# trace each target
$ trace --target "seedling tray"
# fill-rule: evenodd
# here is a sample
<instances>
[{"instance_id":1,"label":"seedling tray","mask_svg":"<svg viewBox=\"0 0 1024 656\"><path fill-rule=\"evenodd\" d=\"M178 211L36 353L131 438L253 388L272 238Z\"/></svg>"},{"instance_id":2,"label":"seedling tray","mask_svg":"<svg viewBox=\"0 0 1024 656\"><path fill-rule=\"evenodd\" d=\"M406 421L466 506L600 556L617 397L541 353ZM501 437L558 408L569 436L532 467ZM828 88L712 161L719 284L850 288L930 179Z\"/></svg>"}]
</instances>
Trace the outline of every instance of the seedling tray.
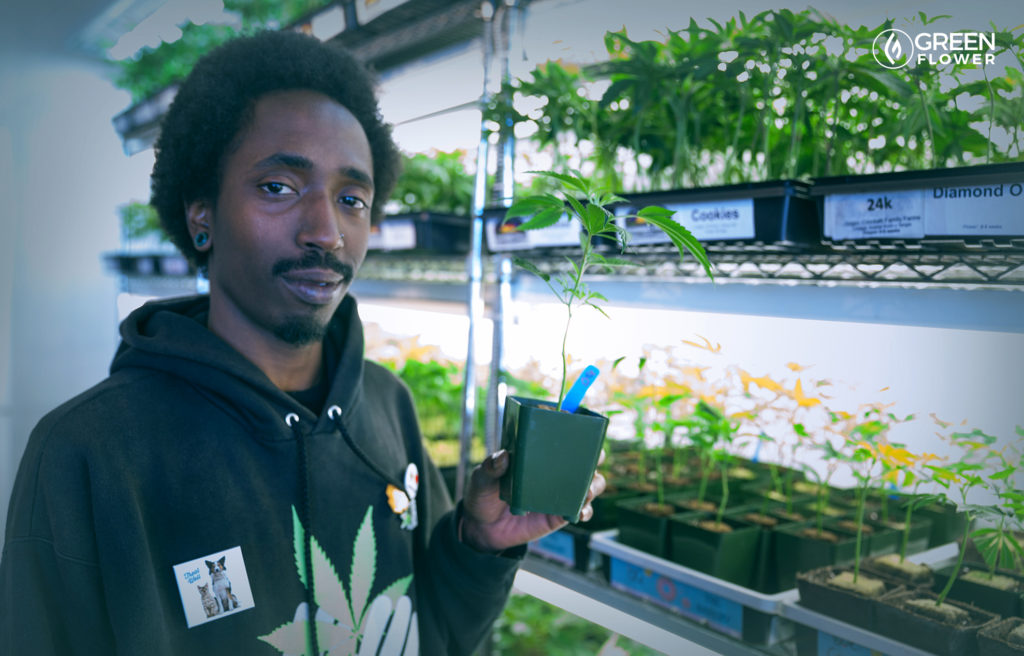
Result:
<instances>
[{"instance_id":1,"label":"seedling tray","mask_svg":"<svg viewBox=\"0 0 1024 656\"><path fill-rule=\"evenodd\" d=\"M781 604L780 615L796 624L796 643L798 656L873 656L880 653L889 656L932 656L930 653L868 630L823 614L801 605L797 598L790 597ZM956 556L956 544L948 544L908 557L908 560L933 566L948 562Z\"/></svg>"},{"instance_id":2,"label":"seedling tray","mask_svg":"<svg viewBox=\"0 0 1024 656\"><path fill-rule=\"evenodd\" d=\"M795 599L797 594L795 588L772 595L762 594L621 544L618 540L616 530L594 534L591 539L591 550L605 554L608 560L607 571L609 582L612 587L659 605L719 632L752 644L769 646L792 637L792 626L778 616L784 601Z\"/></svg>"},{"instance_id":3,"label":"seedling tray","mask_svg":"<svg viewBox=\"0 0 1024 656\"><path fill-rule=\"evenodd\" d=\"M602 564L600 554L591 550L590 541L593 532L583 527L572 525L567 525L561 529L529 543L528 550L544 558L583 572L598 570Z\"/></svg>"},{"instance_id":4,"label":"seedling tray","mask_svg":"<svg viewBox=\"0 0 1024 656\"><path fill-rule=\"evenodd\" d=\"M636 213L638 209L650 205L659 205L675 211L673 218L703 242L754 244L806 244L820 242L820 232L808 186L800 181L786 180L625 195L626 203L616 207L616 213L621 216ZM622 219L620 224L629 231L631 244L648 244L669 243L669 239L661 230L635 219Z\"/></svg>"}]
</instances>

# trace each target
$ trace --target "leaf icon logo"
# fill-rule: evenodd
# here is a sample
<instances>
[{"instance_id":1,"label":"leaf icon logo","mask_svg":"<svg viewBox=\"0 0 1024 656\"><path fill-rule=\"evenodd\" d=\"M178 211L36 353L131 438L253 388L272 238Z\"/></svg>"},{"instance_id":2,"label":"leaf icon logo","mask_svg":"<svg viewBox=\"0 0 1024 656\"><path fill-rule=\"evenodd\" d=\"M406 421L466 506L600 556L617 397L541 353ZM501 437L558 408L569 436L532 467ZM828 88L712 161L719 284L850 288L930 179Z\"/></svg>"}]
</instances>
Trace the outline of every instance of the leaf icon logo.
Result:
<instances>
[{"instance_id":1,"label":"leaf icon logo","mask_svg":"<svg viewBox=\"0 0 1024 656\"><path fill-rule=\"evenodd\" d=\"M892 32L886 42L884 51L889 60L890 64L896 64L897 59L902 55L902 48L899 43L898 36L895 32Z\"/></svg>"},{"instance_id":2,"label":"leaf icon logo","mask_svg":"<svg viewBox=\"0 0 1024 656\"><path fill-rule=\"evenodd\" d=\"M902 30L896 29L887 29L879 33L874 40L872 47L872 53L877 63L882 66L889 69L896 69L907 65L911 62L914 52L914 42L908 34Z\"/></svg>"}]
</instances>

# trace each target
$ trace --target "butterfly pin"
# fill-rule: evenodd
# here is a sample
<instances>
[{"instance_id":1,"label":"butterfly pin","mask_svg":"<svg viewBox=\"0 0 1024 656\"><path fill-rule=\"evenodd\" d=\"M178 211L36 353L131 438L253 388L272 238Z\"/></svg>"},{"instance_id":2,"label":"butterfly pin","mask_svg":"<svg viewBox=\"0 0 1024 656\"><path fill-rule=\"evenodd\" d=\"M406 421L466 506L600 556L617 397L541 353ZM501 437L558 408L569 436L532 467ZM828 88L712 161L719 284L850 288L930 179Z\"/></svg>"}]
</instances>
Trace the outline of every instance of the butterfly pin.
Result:
<instances>
[{"instance_id":1,"label":"butterfly pin","mask_svg":"<svg viewBox=\"0 0 1024 656\"><path fill-rule=\"evenodd\" d=\"M408 530L414 530L418 524L417 511L415 501L419 484L419 476L417 466L411 462L406 469L404 480L404 491L391 483L386 487L386 494L389 506L393 512L401 517L401 528Z\"/></svg>"}]
</instances>

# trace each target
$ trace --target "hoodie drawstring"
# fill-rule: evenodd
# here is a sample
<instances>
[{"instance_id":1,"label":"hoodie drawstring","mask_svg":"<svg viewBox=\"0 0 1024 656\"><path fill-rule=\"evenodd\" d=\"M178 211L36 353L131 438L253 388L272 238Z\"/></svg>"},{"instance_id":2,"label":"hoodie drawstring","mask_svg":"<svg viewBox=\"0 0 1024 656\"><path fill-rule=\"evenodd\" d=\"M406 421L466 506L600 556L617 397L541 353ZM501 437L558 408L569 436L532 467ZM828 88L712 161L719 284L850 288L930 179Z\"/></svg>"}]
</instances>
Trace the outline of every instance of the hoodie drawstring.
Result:
<instances>
[{"instance_id":1,"label":"hoodie drawstring","mask_svg":"<svg viewBox=\"0 0 1024 656\"><path fill-rule=\"evenodd\" d=\"M340 407L336 405L331 405L327 411L327 415L334 423L340 434L354 453L382 479L390 482L400 488L404 488L404 481L397 481L394 477L387 474L373 461L350 435L342 421L342 411Z\"/></svg>"},{"instance_id":2,"label":"hoodie drawstring","mask_svg":"<svg viewBox=\"0 0 1024 656\"><path fill-rule=\"evenodd\" d=\"M307 445L307 437L299 427L299 415L290 412L285 418L285 422L292 430L297 440L299 455L300 509L299 507L300 522L303 527L304 570L306 574L307 632L307 641L311 648L312 656L319 656L320 652L319 648L315 622L315 594L311 542L311 496L309 490L309 469Z\"/></svg>"}]
</instances>

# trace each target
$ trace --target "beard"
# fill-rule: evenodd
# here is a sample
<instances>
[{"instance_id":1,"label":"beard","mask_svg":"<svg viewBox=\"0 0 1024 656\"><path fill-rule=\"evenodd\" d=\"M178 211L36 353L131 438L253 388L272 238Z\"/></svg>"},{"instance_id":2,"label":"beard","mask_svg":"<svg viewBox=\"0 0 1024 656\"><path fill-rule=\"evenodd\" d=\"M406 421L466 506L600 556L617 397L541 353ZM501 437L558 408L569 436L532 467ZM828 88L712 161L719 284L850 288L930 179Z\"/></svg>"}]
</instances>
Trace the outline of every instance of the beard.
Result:
<instances>
[{"instance_id":1,"label":"beard","mask_svg":"<svg viewBox=\"0 0 1024 656\"><path fill-rule=\"evenodd\" d=\"M326 335L329 322L329 318L325 319L315 316L297 316L288 318L273 328L276 337L289 345L297 348L322 341Z\"/></svg>"}]
</instances>

